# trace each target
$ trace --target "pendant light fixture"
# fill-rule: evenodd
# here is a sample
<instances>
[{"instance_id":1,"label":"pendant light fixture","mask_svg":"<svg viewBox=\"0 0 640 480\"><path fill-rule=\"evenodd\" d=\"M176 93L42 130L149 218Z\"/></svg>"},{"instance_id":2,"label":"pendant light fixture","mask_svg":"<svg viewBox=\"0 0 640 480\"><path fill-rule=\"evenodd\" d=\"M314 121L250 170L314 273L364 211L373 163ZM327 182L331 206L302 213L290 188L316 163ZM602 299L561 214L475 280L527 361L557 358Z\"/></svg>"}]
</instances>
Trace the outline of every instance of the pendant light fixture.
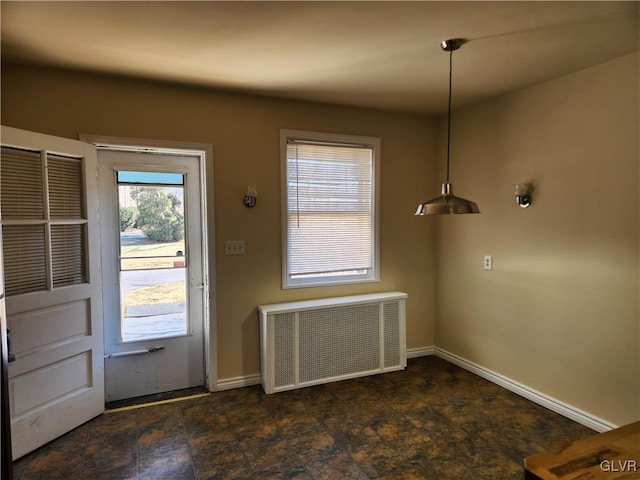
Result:
<instances>
[{"instance_id":1,"label":"pendant light fixture","mask_svg":"<svg viewBox=\"0 0 640 480\"><path fill-rule=\"evenodd\" d=\"M456 214L479 213L479 209L476 203L453 195L453 190L450 181L450 148L451 126L451 108L452 86L452 57L453 51L459 49L462 44L465 43L465 39L455 38L441 42L440 47L445 51L449 51L449 81L447 139L446 176L446 183L443 183L441 189L441 195L419 205L415 214L420 215L447 214Z\"/></svg>"}]
</instances>

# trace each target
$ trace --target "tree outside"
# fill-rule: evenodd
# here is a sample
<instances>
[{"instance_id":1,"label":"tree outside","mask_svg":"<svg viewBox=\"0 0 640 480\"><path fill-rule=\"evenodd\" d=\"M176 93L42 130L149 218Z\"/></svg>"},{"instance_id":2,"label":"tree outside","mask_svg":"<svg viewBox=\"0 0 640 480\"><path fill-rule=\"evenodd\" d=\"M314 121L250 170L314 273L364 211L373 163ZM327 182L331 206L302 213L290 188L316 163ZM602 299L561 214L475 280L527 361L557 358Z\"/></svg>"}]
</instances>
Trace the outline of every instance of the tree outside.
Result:
<instances>
[{"instance_id":1,"label":"tree outside","mask_svg":"<svg viewBox=\"0 0 640 480\"><path fill-rule=\"evenodd\" d=\"M137 217L135 223L147 237L153 240L161 242L174 242L184 239L184 218L181 201L174 193L166 193L162 188L156 187L135 187L131 189L131 197L136 201L137 209Z\"/></svg>"},{"instance_id":2,"label":"tree outside","mask_svg":"<svg viewBox=\"0 0 640 480\"><path fill-rule=\"evenodd\" d=\"M138 211L136 207L120 207L120 231L123 232L128 228L132 228L136 226L136 224L138 217Z\"/></svg>"}]
</instances>

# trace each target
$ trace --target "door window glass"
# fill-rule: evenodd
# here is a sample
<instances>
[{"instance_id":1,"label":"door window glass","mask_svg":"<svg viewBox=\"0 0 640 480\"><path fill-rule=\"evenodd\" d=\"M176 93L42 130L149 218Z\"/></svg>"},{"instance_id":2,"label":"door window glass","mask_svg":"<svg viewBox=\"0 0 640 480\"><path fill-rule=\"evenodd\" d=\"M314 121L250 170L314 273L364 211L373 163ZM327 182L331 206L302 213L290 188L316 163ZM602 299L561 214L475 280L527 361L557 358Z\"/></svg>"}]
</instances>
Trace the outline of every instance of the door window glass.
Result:
<instances>
[{"instance_id":1,"label":"door window glass","mask_svg":"<svg viewBox=\"0 0 640 480\"><path fill-rule=\"evenodd\" d=\"M120 245L119 269L121 298L121 335L124 342L148 340L186 335L188 330L186 282L186 272L188 265L187 247L185 243L184 201L184 178L183 174L153 172L118 171L118 182Z\"/></svg>"}]
</instances>

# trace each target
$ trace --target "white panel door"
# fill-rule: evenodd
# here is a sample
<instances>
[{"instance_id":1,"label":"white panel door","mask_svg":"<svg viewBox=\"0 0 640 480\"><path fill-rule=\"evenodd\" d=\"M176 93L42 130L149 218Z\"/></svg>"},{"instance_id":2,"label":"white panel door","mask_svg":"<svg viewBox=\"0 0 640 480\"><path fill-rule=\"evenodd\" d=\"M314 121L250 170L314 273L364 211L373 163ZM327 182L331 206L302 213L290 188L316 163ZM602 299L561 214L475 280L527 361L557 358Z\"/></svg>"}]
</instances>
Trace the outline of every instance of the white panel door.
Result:
<instances>
[{"instance_id":1,"label":"white panel door","mask_svg":"<svg viewBox=\"0 0 640 480\"><path fill-rule=\"evenodd\" d=\"M105 343L105 393L107 402L205 385L204 346L205 263L204 254L203 187L200 174L200 157L193 154L148 153L100 149L98 154L102 233L102 253Z\"/></svg>"},{"instance_id":2,"label":"white panel door","mask_svg":"<svg viewBox=\"0 0 640 480\"><path fill-rule=\"evenodd\" d=\"M16 459L102 413L104 409L104 375L102 311L96 150L94 145L2 126L0 167L2 231L7 319L11 337L11 352L16 358L9 365L9 385L13 458Z\"/></svg>"}]
</instances>

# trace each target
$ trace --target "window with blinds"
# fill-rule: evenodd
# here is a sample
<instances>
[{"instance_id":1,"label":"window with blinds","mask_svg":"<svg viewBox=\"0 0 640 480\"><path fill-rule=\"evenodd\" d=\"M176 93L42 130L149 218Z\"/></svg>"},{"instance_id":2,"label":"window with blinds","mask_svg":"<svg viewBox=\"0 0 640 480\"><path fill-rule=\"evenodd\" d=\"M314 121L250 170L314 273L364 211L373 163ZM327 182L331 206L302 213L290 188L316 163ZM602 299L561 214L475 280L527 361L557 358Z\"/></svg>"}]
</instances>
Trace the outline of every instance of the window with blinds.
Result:
<instances>
[{"instance_id":1,"label":"window with blinds","mask_svg":"<svg viewBox=\"0 0 640 480\"><path fill-rule=\"evenodd\" d=\"M62 156L46 152L32 151L2 146L0 157L0 203L2 220L5 279L5 291L8 296L48 290L87 282L86 245L86 223L82 159Z\"/></svg>"},{"instance_id":2,"label":"window with blinds","mask_svg":"<svg viewBox=\"0 0 640 480\"><path fill-rule=\"evenodd\" d=\"M379 279L378 270L377 176L379 152L379 138L324 134L308 132L282 131L284 184L283 227L283 288L375 281Z\"/></svg>"}]
</instances>

